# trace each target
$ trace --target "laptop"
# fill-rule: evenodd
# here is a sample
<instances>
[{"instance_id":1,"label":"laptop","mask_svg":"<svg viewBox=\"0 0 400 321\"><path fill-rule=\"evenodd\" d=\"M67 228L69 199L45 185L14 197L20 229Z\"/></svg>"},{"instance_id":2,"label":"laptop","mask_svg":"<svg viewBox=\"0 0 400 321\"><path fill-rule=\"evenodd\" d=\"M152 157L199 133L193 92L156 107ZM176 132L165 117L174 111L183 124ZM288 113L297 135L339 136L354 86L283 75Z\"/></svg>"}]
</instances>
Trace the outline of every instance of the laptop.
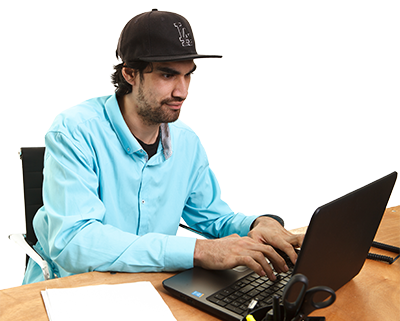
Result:
<instances>
[{"instance_id":1,"label":"laptop","mask_svg":"<svg viewBox=\"0 0 400 321\"><path fill-rule=\"evenodd\" d=\"M309 287L324 285L329 287L336 291L356 276L360 271L364 263L382 218L398 174L394 172L361 188L316 209L309 224L296 264L292 268L292 272L285 275L280 274L277 281L285 279L284 284L289 280L292 274L302 273L309 279ZM278 291L273 293L261 282L274 283L266 278L262 279L251 270L245 267L219 271L207 270L197 267L183 271L163 281L164 288L179 299L224 320L242 320L247 312L246 307L251 294L258 293L257 297L261 302L271 302L273 294L282 295L284 285L272 285ZM234 308L230 301L231 294L245 304L236 303ZM261 284L256 290L248 290L249 286L248 282Z\"/></svg>"}]
</instances>

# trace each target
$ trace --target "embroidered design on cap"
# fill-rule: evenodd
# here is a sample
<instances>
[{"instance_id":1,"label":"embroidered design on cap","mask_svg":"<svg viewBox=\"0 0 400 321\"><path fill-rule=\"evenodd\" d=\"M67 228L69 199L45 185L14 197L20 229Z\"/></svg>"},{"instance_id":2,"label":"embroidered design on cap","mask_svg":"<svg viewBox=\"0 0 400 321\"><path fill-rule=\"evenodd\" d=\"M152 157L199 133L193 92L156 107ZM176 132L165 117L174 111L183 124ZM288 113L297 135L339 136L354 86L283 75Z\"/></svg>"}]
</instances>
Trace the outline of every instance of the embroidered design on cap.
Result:
<instances>
[{"instance_id":1,"label":"embroidered design on cap","mask_svg":"<svg viewBox=\"0 0 400 321\"><path fill-rule=\"evenodd\" d=\"M193 46L193 41L191 37L190 38L190 34L185 27L183 27L181 22L176 22L178 23L174 23L174 25L177 29L180 37L179 36L179 41L180 41L183 47L189 47Z\"/></svg>"}]
</instances>

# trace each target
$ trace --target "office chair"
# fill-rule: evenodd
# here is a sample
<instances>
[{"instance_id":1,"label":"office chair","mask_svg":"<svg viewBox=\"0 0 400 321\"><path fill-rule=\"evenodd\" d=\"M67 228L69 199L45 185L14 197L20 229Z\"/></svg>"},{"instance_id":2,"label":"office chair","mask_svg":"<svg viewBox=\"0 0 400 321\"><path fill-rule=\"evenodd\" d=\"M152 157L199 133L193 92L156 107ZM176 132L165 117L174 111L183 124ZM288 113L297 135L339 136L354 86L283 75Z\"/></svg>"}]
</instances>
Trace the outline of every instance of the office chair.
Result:
<instances>
[{"instance_id":1,"label":"office chair","mask_svg":"<svg viewBox=\"0 0 400 321\"><path fill-rule=\"evenodd\" d=\"M26 234L12 234L8 237L15 242L24 250L27 255L26 260L26 267L30 256L42 269L45 280L51 277L50 276L47 262L34 250L33 245L38 242L32 226L33 219L37 211L43 204L42 195L43 173L44 155L45 147L37 147L35 148L21 148L20 154L20 158L22 162L24 198L25 206L25 212Z\"/></svg>"}]
</instances>

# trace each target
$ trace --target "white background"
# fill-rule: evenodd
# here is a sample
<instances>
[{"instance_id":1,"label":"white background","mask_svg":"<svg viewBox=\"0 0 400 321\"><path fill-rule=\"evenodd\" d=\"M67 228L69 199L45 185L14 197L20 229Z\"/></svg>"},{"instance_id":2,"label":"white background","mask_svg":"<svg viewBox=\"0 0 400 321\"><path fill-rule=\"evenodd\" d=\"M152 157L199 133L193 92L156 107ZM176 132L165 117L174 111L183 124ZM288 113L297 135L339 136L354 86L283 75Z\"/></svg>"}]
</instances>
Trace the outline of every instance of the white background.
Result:
<instances>
[{"instance_id":1,"label":"white background","mask_svg":"<svg viewBox=\"0 0 400 321\"><path fill-rule=\"evenodd\" d=\"M195 35L198 53L223 54L223 59L197 60L198 69L193 77L189 98L185 103L181 118L197 132L207 150L211 165L220 181L223 197L234 210L250 214L274 213L283 216L289 228L306 225L315 207L348 191L347 170L357 165L357 133L363 89L399 89L400 53L398 6L396 1L248 1L235 3L223 1L117 1L2 1L0 8L0 30L1 34L0 69L1 106L0 131L2 147L0 151L1 196L0 215L2 231L8 233L23 229L23 213L18 154L19 146L29 146L31 133L40 141L55 116L62 110L89 98L112 93L113 89L109 80L119 34L126 22L138 13L155 9L179 12L190 21ZM6 243L1 249L4 257ZM5 237L1 235L0 245Z\"/></svg>"}]
</instances>

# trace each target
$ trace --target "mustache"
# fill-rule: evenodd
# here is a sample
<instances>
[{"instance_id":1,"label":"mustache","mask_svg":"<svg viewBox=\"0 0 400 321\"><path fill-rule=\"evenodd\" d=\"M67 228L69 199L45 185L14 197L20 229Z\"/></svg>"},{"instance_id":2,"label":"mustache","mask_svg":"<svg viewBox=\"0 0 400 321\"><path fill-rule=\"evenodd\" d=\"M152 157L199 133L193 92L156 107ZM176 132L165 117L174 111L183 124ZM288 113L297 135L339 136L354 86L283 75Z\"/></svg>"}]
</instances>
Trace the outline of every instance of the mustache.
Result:
<instances>
[{"instance_id":1,"label":"mustache","mask_svg":"<svg viewBox=\"0 0 400 321\"><path fill-rule=\"evenodd\" d=\"M168 104L176 102L182 102L186 99L184 98L177 97L175 98L169 99L165 99L161 101L161 105L166 104Z\"/></svg>"}]
</instances>

